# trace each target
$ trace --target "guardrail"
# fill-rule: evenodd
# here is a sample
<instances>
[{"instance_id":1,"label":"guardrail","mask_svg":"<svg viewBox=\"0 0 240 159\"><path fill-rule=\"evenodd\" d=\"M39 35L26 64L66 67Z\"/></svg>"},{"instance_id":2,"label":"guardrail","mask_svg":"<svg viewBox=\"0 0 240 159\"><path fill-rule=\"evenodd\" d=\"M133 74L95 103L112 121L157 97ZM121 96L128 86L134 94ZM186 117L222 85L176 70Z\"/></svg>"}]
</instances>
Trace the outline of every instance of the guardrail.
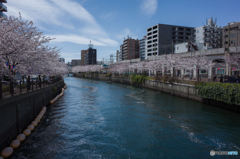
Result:
<instances>
[{"instance_id":1,"label":"guardrail","mask_svg":"<svg viewBox=\"0 0 240 159\"><path fill-rule=\"evenodd\" d=\"M42 88L47 87L51 85L60 81L61 80L60 78L56 78L49 81L46 80L42 81L32 81L34 80L28 81L12 82L13 87L10 87L11 82L2 81L0 84L0 99L5 98L9 98L9 97L18 95L24 93L31 92L35 90L41 89Z\"/></svg>"}]
</instances>

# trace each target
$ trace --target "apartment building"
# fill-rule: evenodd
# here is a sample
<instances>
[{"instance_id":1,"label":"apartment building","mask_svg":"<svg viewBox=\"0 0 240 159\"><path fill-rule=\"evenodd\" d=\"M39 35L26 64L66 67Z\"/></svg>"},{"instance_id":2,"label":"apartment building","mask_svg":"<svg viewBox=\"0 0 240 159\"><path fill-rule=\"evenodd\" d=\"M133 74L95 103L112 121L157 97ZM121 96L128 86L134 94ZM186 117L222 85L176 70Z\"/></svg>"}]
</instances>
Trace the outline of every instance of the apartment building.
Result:
<instances>
[{"instance_id":1,"label":"apartment building","mask_svg":"<svg viewBox=\"0 0 240 159\"><path fill-rule=\"evenodd\" d=\"M147 28L147 43L146 47L145 58L155 55L159 56L160 55L165 54L169 54L174 53L174 44L179 43L191 41L193 38L194 40L194 28L192 27L181 26L162 24L158 24L151 27Z\"/></svg>"},{"instance_id":2,"label":"apartment building","mask_svg":"<svg viewBox=\"0 0 240 159\"><path fill-rule=\"evenodd\" d=\"M89 48L86 50L81 50L81 65L93 65L97 64L97 50L95 49L93 49L93 45L91 44L89 44Z\"/></svg>"},{"instance_id":3,"label":"apartment building","mask_svg":"<svg viewBox=\"0 0 240 159\"><path fill-rule=\"evenodd\" d=\"M222 46L225 48L237 46L240 46L240 22L230 22L232 23L228 23L228 25L223 27L223 37Z\"/></svg>"},{"instance_id":4,"label":"apartment building","mask_svg":"<svg viewBox=\"0 0 240 159\"><path fill-rule=\"evenodd\" d=\"M206 20L206 25L204 25L200 27L195 28L195 41L198 48L198 50L203 50L215 48L222 48L222 31L224 29L220 27L222 26L218 26L216 25L216 21L215 19L215 23L212 18L210 20L209 18L207 22Z\"/></svg>"},{"instance_id":5,"label":"apartment building","mask_svg":"<svg viewBox=\"0 0 240 159\"><path fill-rule=\"evenodd\" d=\"M120 48L118 55L118 61L122 61L123 59L123 43L122 45L121 43Z\"/></svg>"},{"instance_id":6,"label":"apartment building","mask_svg":"<svg viewBox=\"0 0 240 159\"><path fill-rule=\"evenodd\" d=\"M88 65L84 62L86 61L84 60L86 55L88 51L89 50L81 50L81 65Z\"/></svg>"},{"instance_id":7,"label":"apartment building","mask_svg":"<svg viewBox=\"0 0 240 159\"><path fill-rule=\"evenodd\" d=\"M7 8L6 5L2 4L5 3L7 3L7 0L0 0L0 17L8 17L2 12L7 12Z\"/></svg>"},{"instance_id":8,"label":"apartment building","mask_svg":"<svg viewBox=\"0 0 240 159\"><path fill-rule=\"evenodd\" d=\"M81 65L81 59L72 59L71 61L72 67Z\"/></svg>"},{"instance_id":9,"label":"apartment building","mask_svg":"<svg viewBox=\"0 0 240 159\"><path fill-rule=\"evenodd\" d=\"M141 38L139 41L139 48L140 46L139 51L139 56L141 59L141 61L146 59L145 58L146 47L145 47L147 42L147 38L145 35L142 40Z\"/></svg>"},{"instance_id":10,"label":"apartment building","mask_svg":"<svg viewBox=\"0 0 240 159\"><path fill-rule=\"evenodd\" d=\"M127 40L126 38L125 40L124 38L123 45L120 46L120 53L122 53L122 60L127 60L132 59L139 58L139 40L137 39L138 40L132 39L132 38L128 36Z\"/></svg>"}]
</instances>

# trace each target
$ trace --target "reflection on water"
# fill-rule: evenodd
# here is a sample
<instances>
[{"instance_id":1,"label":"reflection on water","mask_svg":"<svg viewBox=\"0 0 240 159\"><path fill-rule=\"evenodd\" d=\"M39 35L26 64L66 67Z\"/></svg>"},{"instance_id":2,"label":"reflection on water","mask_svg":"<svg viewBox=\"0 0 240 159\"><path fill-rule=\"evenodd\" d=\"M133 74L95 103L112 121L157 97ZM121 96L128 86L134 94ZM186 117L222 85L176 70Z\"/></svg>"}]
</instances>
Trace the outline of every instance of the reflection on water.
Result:
<instances>
[{"instance_id":1,"label":"reflection on water","mask_svg":"<svg viewBox=\"0 0 240 159\"><path fill-rule=\"evenodd\" d=\"M68 87L63 97L54 104L48 107L46 114L39 125L29 137L21 145L18 149L14 151L12 158L32 158L36 159L51 158L133 158L210 158L210 150L229 151L240 151L240 140L239 136L240 126L240 115L210 106L159 92L138 87L116 83L90 80L71 77L67 77L65 81ZM225 158L230 156L217 156L220 158ZM237 158L237 155L230 158Z\"/></svg>"}]
</instances>

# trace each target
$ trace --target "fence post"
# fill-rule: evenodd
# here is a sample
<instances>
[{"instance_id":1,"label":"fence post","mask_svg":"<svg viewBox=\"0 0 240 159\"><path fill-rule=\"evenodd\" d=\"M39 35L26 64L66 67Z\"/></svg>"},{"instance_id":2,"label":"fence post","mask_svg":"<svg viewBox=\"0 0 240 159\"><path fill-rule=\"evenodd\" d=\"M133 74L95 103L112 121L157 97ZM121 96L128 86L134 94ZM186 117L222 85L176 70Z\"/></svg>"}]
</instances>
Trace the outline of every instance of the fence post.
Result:
<instances>
[{"instance_id":1,"label":"fence post","mask_svg":"<svg viewBox=\"0 0 240 159\"><path fill-rule=\"evenodd\" d=\"M22 93L21 80L20 82L20 93Z\"/></svg>"},{"instance_id":2,"label":"fence post","mask_svg":"<svg viewBox=\"0 0 240 159\"><path fill-rule=\"evenodd\" d=\"M2 78L0 76L0 99L2 99Z\"/></svg>"},{"instance_id":3,"label":"fence post","mask_svg":"<svg viewBox=\"0 0 240 159\"><path fill-rule=\"evenodd\" d=\"M30 76L28 76L27 83L27 93L30 89Z\"/></svg>"},{"instance_id":4,"label":"fence post","mask_svg":"<svg viewBox=\"0 0 240 159\"><path fill-rule=\"evenodd\" d=\"M38 78L39 76L39 86L41 89L41 78L39 74Z\"/></svg>"},{"instance_id":5,"label":"fence post","mask_svg":"<svg viewBox=\"0 0 240 159\"><path fill-rule=\"evenodd\" d=\"M33 79L32 81L32 92L33 90Z\"/></svg>"},{"instance_id":6,"label":"fence post","mask_svg":"<svg viewBox=\"0 0 240 159\"><path fill-rule=\"evenodd\" d=\"M14 92L13 83L13 78L11 76L10 81L10 93L13 97Z\"/></svg>"}]
</instances>

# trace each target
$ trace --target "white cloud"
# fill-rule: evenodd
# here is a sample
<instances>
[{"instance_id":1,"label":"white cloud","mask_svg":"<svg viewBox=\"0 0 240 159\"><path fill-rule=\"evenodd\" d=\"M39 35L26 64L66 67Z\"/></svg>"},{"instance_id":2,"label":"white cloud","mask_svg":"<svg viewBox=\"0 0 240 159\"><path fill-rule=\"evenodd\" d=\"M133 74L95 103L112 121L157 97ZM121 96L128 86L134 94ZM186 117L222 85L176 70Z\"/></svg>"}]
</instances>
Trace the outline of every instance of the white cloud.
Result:
<instances>
[{"instance_id":1,"label":"white cloud","mask_svg":"<svg viewBox=\"0 0 240 159\"><path fill-rule=\"evenodd\" d=\"M89 39L87 38L75 35L74 35L68 34L70 35L46 35L49 36L52 38L57 38L51 42L70 42L78 44L89 44L90 42L90 40L91 40L94 45L102 46L106 46L107 45L98 41Z\"/></svg>"},{"instance_id":2,"label":"white cloud","mask_svg":"<svg viewBox=\"0 0 240 159\"><path fill-rule=\"evenodd\" d=\"M144 0L141 6L141 9L144 14L148 16L151 16L155 14L157 10L158 1L156 0Z\"/></svg>"},{"instance_id":3,"label":"white cloud","mask_svg":"<svg viewBox=\"0 0 240 159\"><path fill-rule=\"evenodd\" d=\"M108 21L112 20L115 16L114 13L109 13L105 14L100 16L100 17L105 20Z\"/></svg>"},{"instance_id":4,"label":"white cloud","mask_svg":"<svg viewBox=\"0 0 240 159\"><path fill-rule=\"evenodd\" d=\"M78 3L72 0L29 0L26 4L26 0L18 0L14 1L8 1L8 15L13 15L18 16L18 12L21 12L23 19L30 20L34 22L39 28L49 32L53 32L51 36L56 38L55 42L70 42L80 44L88 44L91 39L94 45L105 46L115 46L119 44L116 41L110 38L103 28L99 25L93 16L83 7ZM59 34L58 30L61 30Z\"/></svg>"},{"instance_id":5,"label":"white cloud","mask_svg":"<svg viewBox=\"0 0 240 159\"><path fill-rule=\"evenodd\" d=\"M119 43L114 40L107 38L100 38L94 39L86 38L81 36L70 34L66 34L68 35L46 35L49 36L52 38L56 38L50 42L53 42L51 43L62 42L69 42L79 44L83 44L87 45L90 43L90 39L92 43L97 46L117 46L118 44Z\"/></svg>"}]
</instances>

